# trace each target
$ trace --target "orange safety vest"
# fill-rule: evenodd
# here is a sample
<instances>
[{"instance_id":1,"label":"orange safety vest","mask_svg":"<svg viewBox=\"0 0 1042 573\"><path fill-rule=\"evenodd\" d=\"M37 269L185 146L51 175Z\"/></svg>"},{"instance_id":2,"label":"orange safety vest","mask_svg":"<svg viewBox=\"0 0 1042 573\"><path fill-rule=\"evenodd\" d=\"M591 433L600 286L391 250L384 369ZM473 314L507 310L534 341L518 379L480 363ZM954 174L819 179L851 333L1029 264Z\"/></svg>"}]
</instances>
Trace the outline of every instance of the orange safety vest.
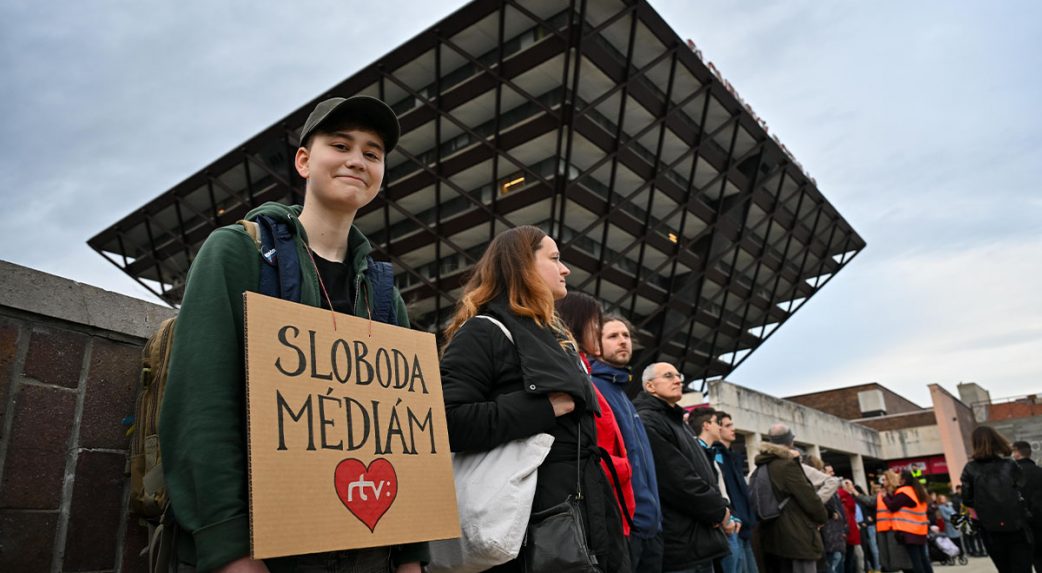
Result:
<instances>
[{"instance_id":1,"label":"orange safety vest","mask_svg":"<svg viewBox=\"0 0 1042 573\"><path fill-rule=\"evenodd\" d=\"M877 533L880 533L893 530L892 514L884 502L884 493L880 492L877 496L876 523L876 529Z\"/></svg>"},{"instance_id":2,"label":"orange safety vest","mask_svg":"<svg viewBox=\"0 0 1042 573\"><path fill-rule=\"evenodd\" d=\"M928 532L928 527L929 523L927 515L927 505L925 501L918 501L913 508L903 507L892 514L892 530L899 531L915 535L926 536ZM910 486L902 486L895 492L899 494L903 493L914 501L917 497L914 489Z\"/></svg>"}]
</instances>

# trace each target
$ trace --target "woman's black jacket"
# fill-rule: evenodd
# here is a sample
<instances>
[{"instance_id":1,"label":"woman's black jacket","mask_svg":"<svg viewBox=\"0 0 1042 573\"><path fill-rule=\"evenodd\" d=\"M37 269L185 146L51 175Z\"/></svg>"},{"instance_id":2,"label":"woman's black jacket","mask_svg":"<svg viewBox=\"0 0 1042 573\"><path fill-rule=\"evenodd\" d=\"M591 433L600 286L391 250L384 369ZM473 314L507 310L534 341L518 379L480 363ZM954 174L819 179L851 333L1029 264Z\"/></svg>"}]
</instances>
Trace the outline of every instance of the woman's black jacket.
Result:
<instances>
[{"instance_id":1,"label":"woman's black jacket","mask_svg":"<svg viewBox=\"0 0 1042 573\"><path fill-rule=\"evenodd\" d=\"M604 570L611 572L629 572L629 560L617 507L609 484L597 461L594 416L599 411L593 388L576 355L565 352L550 329L538 327L531 319L516 316L502 303L492 302L480 313L500 319L512 334L513 342L492 322L479 318L471 318L458 330L443 352L441 370L450 444L452 451L486 451L509 441L544 432L554 435L555 441L539 471L533 513L564 502L581 485L589 546ZM558 391L569 393L577 404L572 414L556 418L547 394ZM582 463L577 461L577 435L581 426ZM518 563L495 569L504 571L517 569ZM576 480L579 466L582 470L581 484Z\"/></svg>"}]
</instances>

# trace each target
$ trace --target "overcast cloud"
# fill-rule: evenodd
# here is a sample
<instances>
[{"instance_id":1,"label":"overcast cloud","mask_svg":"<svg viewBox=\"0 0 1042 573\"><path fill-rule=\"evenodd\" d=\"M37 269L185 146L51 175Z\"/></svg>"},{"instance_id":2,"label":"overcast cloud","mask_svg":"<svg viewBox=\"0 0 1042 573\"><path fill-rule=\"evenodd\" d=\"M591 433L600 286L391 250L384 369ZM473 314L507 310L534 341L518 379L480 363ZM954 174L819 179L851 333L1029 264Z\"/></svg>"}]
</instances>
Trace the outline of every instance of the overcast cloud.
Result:
<instances>
[{"instance_id":1,"label":"overcast cloud","mask_svg":"<svg viewBox=\"0 0 1042 573\"><path fill-rule=\"evenodd\" d=\"M996 398L1042 391L1042 231L1042 129L1040 69L1042 6L1036 2L981 3L702 2L656 0L651 3L683 38L692 38L810 172L826 196L867 241L869 247L732 374L731 381L781 396L875 380L925 405L930 403L925 384L937 382L954 392L957 381L978 381ZM86 246L87 239L304 103L463 5L396 0L368 4L310 0L296 3L67 1L48 3L8 1L0 5L0 146L0 189L6 202L0 220L7 231L0 258L148 300L152 296Z\"/></svg>"}]
</instances>

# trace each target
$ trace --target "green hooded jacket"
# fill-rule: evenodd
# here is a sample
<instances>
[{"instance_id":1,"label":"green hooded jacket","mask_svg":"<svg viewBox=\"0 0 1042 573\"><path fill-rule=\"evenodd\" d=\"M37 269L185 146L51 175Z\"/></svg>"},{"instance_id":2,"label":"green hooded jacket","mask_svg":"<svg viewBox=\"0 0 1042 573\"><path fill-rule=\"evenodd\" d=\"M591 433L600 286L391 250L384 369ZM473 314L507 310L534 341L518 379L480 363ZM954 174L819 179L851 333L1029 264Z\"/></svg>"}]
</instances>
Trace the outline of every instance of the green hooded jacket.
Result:
<instances>
[{"instance_id":1,"label":"green hooded jacket","mask_svg":"<svg viewBox=\"0 0 1042 573\"><path fill-rule=\"evenodd\" d=\"M209 571L250 554L249 501L247 485L243 292L258 290L261 259L256 245L240 224L218 228L207 239L192 264L175 330L167 384L160 414L160 431L165 480L177 521L185 534L178 538L179 560L195 564L199 571ZM295 226L301 274L301 303L317 307L321 304L318 275L306 248L306 234L298 218L302 207L268 202L247 214L247 220L264 215L288 222ZM356 296L353 315L365 317L374 305L372 289L364 275L372 245L356 227L350 229L347 261L355 271L354 292L369 297ZM394 564L430 560L426 542L392 547L391 557ZM291 571L297 558L290 557L265 561L271 571ZM396 288L398 326L409 327L405 304Z\"/></svg>"}]
</instances>

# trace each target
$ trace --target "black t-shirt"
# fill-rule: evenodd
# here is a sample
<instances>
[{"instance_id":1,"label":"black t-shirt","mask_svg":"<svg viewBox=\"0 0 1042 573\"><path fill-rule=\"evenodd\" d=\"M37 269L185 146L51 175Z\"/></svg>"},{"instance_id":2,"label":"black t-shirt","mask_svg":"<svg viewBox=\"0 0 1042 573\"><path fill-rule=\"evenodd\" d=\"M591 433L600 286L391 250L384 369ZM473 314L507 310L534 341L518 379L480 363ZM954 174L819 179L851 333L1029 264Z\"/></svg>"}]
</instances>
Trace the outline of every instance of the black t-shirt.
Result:
<instances>
[{"instance_id":1,"label":"black t-shirt","mask_svg":"<svg viewBox=\"0 0 1042 573\"><path fill-rule=\"evenodd\" d=\"M314 260L321 280L335 311L347 314L353 314L354 309L353 300L353 289L355 274L352 268L345 262L329 261L313 253ZM329 309L329 304L324 293L321 295L321 308Z\"/></svg>"}]
</instances>

